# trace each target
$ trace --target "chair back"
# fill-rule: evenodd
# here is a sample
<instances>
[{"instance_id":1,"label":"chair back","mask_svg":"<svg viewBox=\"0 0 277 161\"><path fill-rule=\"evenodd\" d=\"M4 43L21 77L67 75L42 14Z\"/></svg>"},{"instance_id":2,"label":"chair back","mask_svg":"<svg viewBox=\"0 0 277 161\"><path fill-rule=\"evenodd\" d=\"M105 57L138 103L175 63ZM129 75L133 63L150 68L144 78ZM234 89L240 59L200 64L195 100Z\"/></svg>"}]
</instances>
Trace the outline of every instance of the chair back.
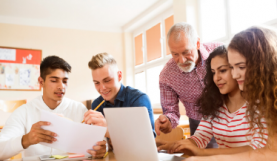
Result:
<instances>
[{"instance_id":1,"label":"chair back","mask_svg":"<svg viewBox=\"0 0 277 161\"><path fill-rule=\"evenodd\" d=\"M4 124L5 126L6 121L9 117L13 111L22 105L27 103L27 101L25 100L6 101L0 100L0 133L2 128L3 130ZM20 159L22 158L22 154L21 153L17 154L17 155L10 158L11 160L14 159Z\"/></svg>"},{"instance_id":2,"label":"chair back","mask_svg":"<svg viewBox=\"0 0 277 161\"><path fill-rule=\"evenodd\" d=\"M6 121L14 110L21 106L21 105L26 104L26 100L22 100L10 101L6 101L0 100L0 128L1 130L4 126L6 122Z\"/></svg>"},{"instance_id":3,"label":"chair back","mask_svg":"<svg viewBox=\"0 0 277 161\"><path fill-rule=\"evenodd\" d=\"M175 127L177 128L171 130L173 131L169 132L171 133L165 134L161 132L162 133L158 136L157 134L156 140L160 140L165 141L172 142L180 140L182 140L184 136L184 132L182 128L180 127Z\"/></svg>"},{"instance_id":4,"label":"chair back","mask_svg":"<svg viewBox=\"0 0 277 161\"><path fill-rule=\"evenodd\" d=\"M2 110L2 111L11 113L16 109L22 105L27 103L27 101L25 100L20 100L10 101L6 101L0 100L0 110Z\"/></svg>"},{"instance_id":5,"label":"chair back","mask_svg":"<svg viewBox=\"0 0 277 161\"><path fill-rule=\"evenodd\" d=\"M8 119L11 114L12 113L5 112L1 110L0 111L0 129L2 129L3 128L5 124L7 119Z\"/></svg>"}]
</instances>

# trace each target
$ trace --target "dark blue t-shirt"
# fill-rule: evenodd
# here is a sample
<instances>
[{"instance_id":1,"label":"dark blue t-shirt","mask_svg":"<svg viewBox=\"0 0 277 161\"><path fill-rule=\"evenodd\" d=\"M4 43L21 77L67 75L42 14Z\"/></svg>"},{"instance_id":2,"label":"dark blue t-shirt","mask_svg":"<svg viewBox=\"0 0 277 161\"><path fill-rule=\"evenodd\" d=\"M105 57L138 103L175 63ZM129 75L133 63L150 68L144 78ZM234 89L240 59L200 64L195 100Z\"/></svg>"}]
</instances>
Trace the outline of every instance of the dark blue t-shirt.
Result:
<instances>
[{"instance_id":1,"label":"dark blue t-shirt","mask_svg":"<svg viewBox=\"0 0 277 161\"><path fill-rule=\"evenodd\" d=\"M131 88L133 87L121 85L121 87L114 101L114 105L108 102L105 102L96 110L102 113L104 116L103 108L123 107L146 107L148 111L150 120L152 127L153 132L155 137L156 135L154 128L154 118L153 111L152 109L150 100L148 96L137 89ZM104 100L102 96L100 96L92 102L92 111L95 108Z\"/></svg>"}]
</instances>

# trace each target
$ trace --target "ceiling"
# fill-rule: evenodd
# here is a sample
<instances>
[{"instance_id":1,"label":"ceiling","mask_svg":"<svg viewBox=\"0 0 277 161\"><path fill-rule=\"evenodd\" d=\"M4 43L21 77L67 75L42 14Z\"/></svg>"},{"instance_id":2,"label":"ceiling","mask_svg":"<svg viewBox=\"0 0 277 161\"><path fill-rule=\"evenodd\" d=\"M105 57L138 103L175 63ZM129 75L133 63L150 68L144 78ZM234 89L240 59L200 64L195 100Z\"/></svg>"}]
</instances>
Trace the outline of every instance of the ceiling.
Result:
<instances>
[{"instance_id":1,"label":"ceiling","mask_svg":"<svg viewBox=\"0 0 277 161\"><path fill-rule=\"evenodd\" d=\"M122 27L136 17L152 6L159 2L159 0L0 0L0 23L4 23L24 25L38 26L51 27L66 28L101 31L118 32L122 32Z\"/></svg>"}]
</instances>

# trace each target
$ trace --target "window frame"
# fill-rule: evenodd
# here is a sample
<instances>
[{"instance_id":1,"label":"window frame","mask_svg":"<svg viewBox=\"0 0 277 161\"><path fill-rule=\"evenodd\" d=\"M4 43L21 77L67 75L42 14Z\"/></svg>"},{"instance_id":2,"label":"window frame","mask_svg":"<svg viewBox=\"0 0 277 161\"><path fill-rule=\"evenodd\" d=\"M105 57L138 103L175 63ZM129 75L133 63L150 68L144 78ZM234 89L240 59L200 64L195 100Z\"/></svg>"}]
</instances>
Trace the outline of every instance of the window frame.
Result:
<instances>
[{"instance_id":1,"label":"window frame","mask_svg":"<svg viewBox=\"0 0 277 161\"><path fill-rule=\"evenodd\" d=\"M173 15L173 9L171 8L167 10L162 14L149 21L140 27L136 29L133 33L133 35L132 39L134 40L136 36L142 34L143 44L143 63L139 65L134 65L134 70L133 75L134 85L136 84L135 75L142 72L145 74L146 94L148 94L147 81L147 71L148 69L162 65L164 66L172 57L171 55L166 55L166 47L167 41L166 43L165 26L165 19ZM161 37L160 41L161 43L161 50L162 52L161 57L151 61L147 62L147 52L146 35L146 31L154 26L158 24L159 23L160 23L160 27ZM156 104L150 103L152 104L152 108L161 108L161 104L159 103L154 103ZM133 52L134 54L133 61L136 62L135 53L135 43L133 40Z\"/></svg>"}]
</instances>

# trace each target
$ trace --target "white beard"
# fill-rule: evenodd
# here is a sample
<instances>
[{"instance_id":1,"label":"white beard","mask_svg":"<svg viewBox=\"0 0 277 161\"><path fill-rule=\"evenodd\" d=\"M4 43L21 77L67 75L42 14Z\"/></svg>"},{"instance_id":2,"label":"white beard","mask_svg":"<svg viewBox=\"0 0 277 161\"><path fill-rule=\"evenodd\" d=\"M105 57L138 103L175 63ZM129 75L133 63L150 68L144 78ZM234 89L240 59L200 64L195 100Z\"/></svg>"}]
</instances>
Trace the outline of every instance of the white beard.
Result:
<instances>
[{"instance_id":1,"label":"white beard","mask_svg":"<svg viewBox=\"0 0 277 161\"><path fill-rule=\"evenodd\" d=\"M178 66L182 71L187 72L187 73L192 71L195 67L195 63L192 61L185 61L187 62L180 64L182 63L178 63ZM191 64L189 66L185 67L181 66L184 65L188 65L186 64Z\"/></svg>"}]
</instances>

